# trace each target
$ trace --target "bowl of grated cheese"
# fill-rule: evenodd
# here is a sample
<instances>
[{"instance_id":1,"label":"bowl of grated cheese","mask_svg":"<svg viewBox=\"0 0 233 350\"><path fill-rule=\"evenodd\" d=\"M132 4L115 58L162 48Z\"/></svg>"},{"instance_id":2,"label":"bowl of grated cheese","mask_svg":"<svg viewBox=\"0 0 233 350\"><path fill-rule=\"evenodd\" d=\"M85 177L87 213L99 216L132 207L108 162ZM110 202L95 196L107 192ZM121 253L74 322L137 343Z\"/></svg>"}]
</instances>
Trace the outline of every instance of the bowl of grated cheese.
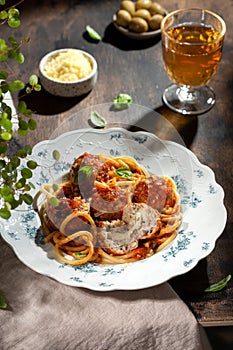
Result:
<instances>
[{"instance_id":1,"label":"bowl of grated cheese","mask_svg":"<svg viewBox=\"0 0 233 350\"><path fill-rule=\"evenodd\" d=\"M79 49L67 48L52 51L48 53L40 60L39 67L39 75L41 84L46 91L56 96L67 97L71 97L80 96L85 94L92 90L97 80L98 68L95 58L87 52Z\"/></svg>"}]
</instances>

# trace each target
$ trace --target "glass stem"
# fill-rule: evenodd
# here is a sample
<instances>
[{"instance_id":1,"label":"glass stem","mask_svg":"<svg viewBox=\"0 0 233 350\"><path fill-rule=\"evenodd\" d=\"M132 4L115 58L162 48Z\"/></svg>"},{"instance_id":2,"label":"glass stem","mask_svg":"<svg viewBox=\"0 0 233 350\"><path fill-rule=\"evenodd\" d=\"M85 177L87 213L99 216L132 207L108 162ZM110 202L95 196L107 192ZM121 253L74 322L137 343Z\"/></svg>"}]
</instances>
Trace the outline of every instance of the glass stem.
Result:
<instances>
[{"instance_id":1,"label":"glass stem","mask_svg":"<svg viewBox=\"0 0 233 350\"><path fill-rule=\"evenodd\" d=\"M197 101L199 97L199 95L198 90L193 87L189 86L180 86L182 87L178 87L177 91L177 95L178 97L181 102L193 103Z\"/></svg>"}]
</instances>

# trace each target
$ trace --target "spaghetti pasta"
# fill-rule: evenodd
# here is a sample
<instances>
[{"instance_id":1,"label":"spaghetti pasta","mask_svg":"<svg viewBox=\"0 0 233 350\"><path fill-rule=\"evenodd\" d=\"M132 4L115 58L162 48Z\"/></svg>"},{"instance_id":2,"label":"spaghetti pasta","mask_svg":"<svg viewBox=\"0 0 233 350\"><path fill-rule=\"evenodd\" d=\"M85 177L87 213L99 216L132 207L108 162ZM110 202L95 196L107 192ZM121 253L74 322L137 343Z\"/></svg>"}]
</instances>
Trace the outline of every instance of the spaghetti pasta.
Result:
<instances>
[{"instance_id":1,"label":"spaghetti pasta","mask_svg":"<svg viewBox=\"0 0 233 350\"><path fill-rule=\"evenodd\" d=\"M127 156L96 155L85 152L75 160L70 169L68 181L59 185L43 185L35 199L37 208L41 222L41 228L45 236L45 242L53 244L56 258L63 263L73 265L79 265L91 262L106 264L120 264L144 259L163 249L174 240L181 222L181 214L179 198L175 184L169 176L158 176L151 174L134 159ZM43 196L43 202L39 204L40 197Z\"/></svg>"}]
</instances>

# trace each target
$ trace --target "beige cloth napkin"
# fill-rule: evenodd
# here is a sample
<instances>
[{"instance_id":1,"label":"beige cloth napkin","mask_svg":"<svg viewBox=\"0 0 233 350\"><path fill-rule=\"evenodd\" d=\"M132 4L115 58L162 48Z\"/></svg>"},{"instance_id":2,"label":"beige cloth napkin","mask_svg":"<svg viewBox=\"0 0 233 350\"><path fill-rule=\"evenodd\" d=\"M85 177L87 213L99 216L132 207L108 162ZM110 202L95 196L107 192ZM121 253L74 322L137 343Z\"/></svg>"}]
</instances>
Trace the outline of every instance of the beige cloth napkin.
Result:
<instances>
[{"instance_id":1,"label":"beige cloth napkin","mask_svg":"<svg viewBox=\"0 0 233 350\"><path fill-rule=\"evenodd\" d=\"M84 289L67 286L33 271L20 262L10 247L0 237L0 289L6 297L9 305L9 310L0 310L0 350L27 350L31 349L38 350L111 350L145 350L199 350L203 349L201 342L198 324L188 308L167 283L147 289L132 291L96 292Z\"/></svg>"}]
</instances>

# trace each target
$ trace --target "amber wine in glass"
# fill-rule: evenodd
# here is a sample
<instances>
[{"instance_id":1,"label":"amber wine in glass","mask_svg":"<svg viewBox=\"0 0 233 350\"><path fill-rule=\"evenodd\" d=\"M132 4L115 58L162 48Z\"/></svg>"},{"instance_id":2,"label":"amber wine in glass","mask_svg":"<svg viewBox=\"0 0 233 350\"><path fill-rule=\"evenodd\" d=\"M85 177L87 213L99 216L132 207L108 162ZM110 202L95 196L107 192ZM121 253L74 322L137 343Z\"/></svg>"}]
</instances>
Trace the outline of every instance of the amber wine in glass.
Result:
<instances>
[{"instance_id":1,"label":"amber wine in glass","mask_svg":"<svg viewBox=\"0 0 233 350\"><path fill-rule=\"evenodd\" d=\"M169 13L164 19L161 26L162 36L162 48L164 65L169 77L174 83L164 90L163 97L164 103L170 108L175 111L186 115L199 114L203 113L210 109L215 103L215 95L213 90L206 85L217 71L221 59L224 37L226 29L225 23L221 17L207 10L197 9L183 9Z\"/></svg>"}]
</instances>

